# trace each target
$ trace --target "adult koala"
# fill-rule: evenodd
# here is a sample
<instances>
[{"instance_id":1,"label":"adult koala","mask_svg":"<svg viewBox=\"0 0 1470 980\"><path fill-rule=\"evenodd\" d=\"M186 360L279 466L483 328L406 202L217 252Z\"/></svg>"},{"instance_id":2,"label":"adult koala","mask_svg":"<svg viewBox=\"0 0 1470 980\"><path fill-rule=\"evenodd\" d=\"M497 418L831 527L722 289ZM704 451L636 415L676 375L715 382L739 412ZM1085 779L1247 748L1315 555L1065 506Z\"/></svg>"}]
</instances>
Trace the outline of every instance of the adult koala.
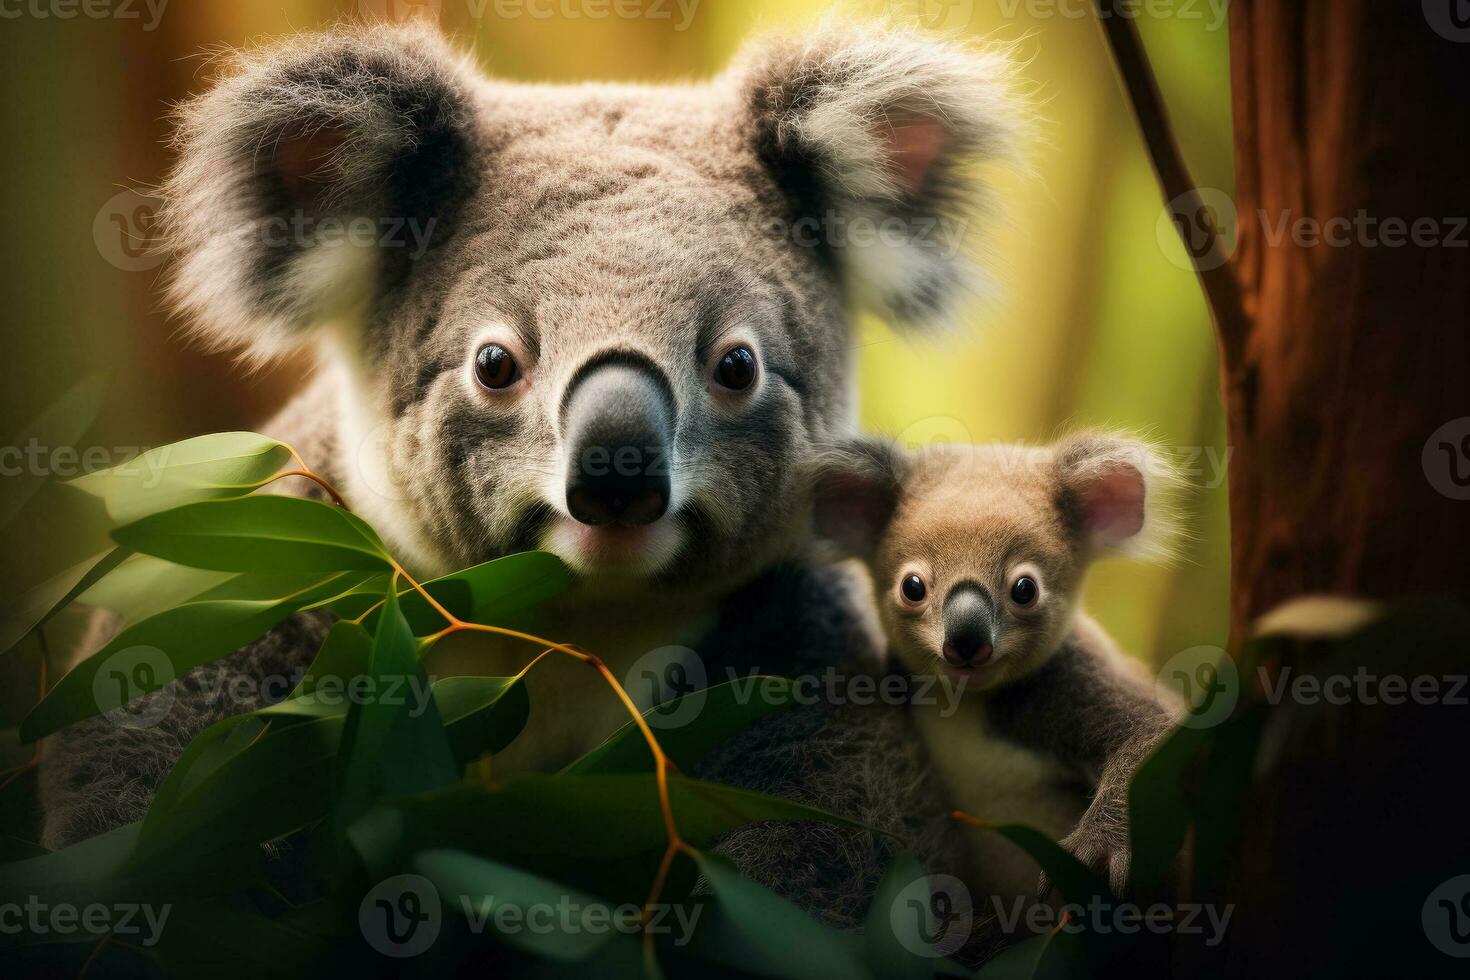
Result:
<instances>
[{"instance_id":1,"label":"adult koala","mask_svg":"<svg viewBox=\"0 0 1470 980\"><path fill-rule=\"evenodd\" d=\"M170 295L206 342L260 359L309 351L321 364L314 381L265 431L296 446L417 575L429 576L534 547L556 552L575 573L575 586L547 612L555 638L596 651L620 676L647 650L681 642L699 651L712 674L731 664L784 672L870 652L863 614L840 577L801 566L811 503L801 460L853 428L848 327L861 303L909 323L940 319L966 278L957 236L973 199L961 165L1008 149L1011 123L1002 57L906 34L844 29L754 45L710 83L672 86L529 86L490 80L424 28L371 27L298 38L230 58L215 86L180 110L177 167L163 188L165 238L177 261ZM211 721L261 705L224 700L230 677L287 674L307 663L327 622L303 615L238 653L178 679L163 723L140 731L97 719L57 735L45 751L45 842L55 848L139 817L184 745ZM531 727L496 764L496 774L558 766L591 748L626 719L593 670L556 659L531 674ZM790 752L824 725L820 712L795 729L761 725L746 773L737 748L710 774L768 790L858 787L854 774L806 771ZM536 650L487 645L442 652L433 672L512 673ZM861 896L873 867L833 871L837 885L787 885L821 911ZM849 844L824 838L790 842L819 878ZM908 774L844 805L907 790ZM747 840L738 850L752 863L773 855ZM863 220L885 233L858 242Z\"/></svg>"}]
</instances>

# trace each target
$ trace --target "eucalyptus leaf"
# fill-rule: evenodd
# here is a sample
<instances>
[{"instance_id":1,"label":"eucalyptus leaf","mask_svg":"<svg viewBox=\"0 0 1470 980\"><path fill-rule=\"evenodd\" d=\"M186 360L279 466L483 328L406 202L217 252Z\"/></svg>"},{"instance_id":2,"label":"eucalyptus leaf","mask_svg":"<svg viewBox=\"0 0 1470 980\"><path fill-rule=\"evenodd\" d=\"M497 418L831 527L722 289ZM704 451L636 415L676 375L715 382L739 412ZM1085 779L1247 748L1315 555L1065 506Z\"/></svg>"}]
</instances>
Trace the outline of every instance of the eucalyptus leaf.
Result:
<instances>
[{"instance_id":1,"label":"eucalyptus leaf","mask_svg":"<svg viewBox=\"0 0 1470 980\"><path fill-rule=\"evenodd\" d=\"M1059 927L1044 934L1030 937L1003 950L984 965L974 980L1079 980L1091 976L1083 943L1078 935Z\"/></svg>"},{"instance_id":2,"label":"eucalyptus leaf","mask_svg":"<svg viewBox=\"0 0 1470 980\"><path fill-rule=\"evenodd\" d=\"M1024 850L1046 872L1067 903L1086 904L1096 898L1107 904L1113 903L1109 889L1099 876L1044 833L1027 825L1015 823L983 823L982 828L1000 834Z\"/></svg>"},{"instance_id":3,"label":"eucalyptus leaf","mask_svg":"<svg viewBox=\"0 0 1470 980\"><path fill-rule=\"evenodd\" d=\"M407 853L431 847L454 847L488 859L508 862L558 880L600 879L598 893L622 900L644 897L667 839L655 778L650 774L588 775L522 775L492 787L464 783L425 795L386 802L360 820L366 834L372 822L386 822ZM705 846L737 826L765 820L816 820L861 829L855 822L783 799L674 775L668 780L672 806L681 837L694 846ZM636 870L629 877L621 876L630 866Z\"/></svg>"},{"instance_id":4,"label":"eucalyptus leaf","mask_svg":"<svg viewBox=\"0 0 1470 980\"><path fill-rule=\"evenodd\" d=\"M806 980L813 977L840 980L877 975L864 960L860 937L822 925L798 907L751 880L744 878L725 857L701 852L695 859L718 903L718 915L711 927L715 937L708 948L724 951L730 965L765 976Z\"/></svg>"},{"instance_id":5,"label":"eucalyptus leaf","mask_svg":"<svg viewBox=\"0 0 1470 980\"><path fill-rule=\"evenodd\" d=\"M123 464L83 476L68 484L102 500L110 517L119 524L129 523L156 513L196 501L244 496L256 489L278 473L292 457L289 448L275 440L250 432L228 432L200 436L151 450Z\"/></svg>"},{"instance_id":6,"label":"eucalyptus leaf","mask_svg":"<svg viewBox=\"0 0 1470 980\"><path fill-rule=\"evenodd\" d=\"M114 530L114 540L136 551L194 567L227 571L284 574L354 570L384 570L393 565L377 535L362 521L342 508L305 498L263 495L189 504L149 516Z\"/></svg>"},{"instance_id":7,"label":"eucalyptus leaf","mask_svg":"<svg viewBox=\"0 0 1470 980\"><path fill-rule=\"evenodd\" d=\"M76 599L83 604L108 609L121 615L129 623L136 622L175 606L183 604L236 577L239 573L204 570L181 565L148 555L133 554L123 551L127 558L109 574L93 584Z\"/></svg>"},{"instance_id":8,"label":"eucalyptus leaf","mask_svg":"<svg viewBox=\"0 0 1470 980\"><path fill-rule=\"evenodd\" d=\"M193 853L217 840L256 843L276 838L326 817L332 798L333 761L340 745L349 707L345 690L314 685L313 690L254 713L222 720L196 737L162 785L145 820L142 841L132 863L141 864L161 853ZM442 679L432 687L448 740L462 762L510 742L524 725L528 707L523 684L511 678ZM339 645L332 659L347 666L358 653L367 662L360 645L371 642L359 625L338 622L333 631ZM451 684L460 679L474 684Z\"/></svg>"},{"instance_id":9,"label":"eucalyptus leaf","mask_svg":"<svg viewBox=\"0 0 1470 980\"><path fill-rule=\"evenodd\" d=\"M1184 842L1195 809L1187 794L1186 773L1196 762L1211 736L1211 728L1180 727L1161 743L1136 770L1129 788L1128 797L1132 881L1138 891L1147 895L1159 886L1172 866Z\"/></svg>"},{"instance_id":10,"label":"eucalyptus leaf","mask_svg":"<svg viewBox=\"0 0 1470 980\"><path fill-rule=\"evenodd\" d=\"M533 551L510 555L422 583L425 591L454 615L469 621L495 625L515 613L544 601L564 591L569 582L567 570L559 558L547 552ZM437 631L445 625L443 617L418 591L410 587L399 590L402 611L415 635L423 636ZM375 611L364 620L371 630L379 614Z\"/></svg>"},{"instance_id":11,"label":"eucalyptus leaf","mask_svg":"<svg viewBox=\"0 0 1470 980\"><path fill-rule=\"evenodd\" d=\"M97 373L88 376L66 391L39 416L18 432L8 445L22 447L34 444L52 450L62 447L73 447L88 431L96 419L107 379L105 374ZM8 527L46 481L45 470L32 467L20 467L20 472L0 482L0 527Z\"/></svg>"},{"instance_id":12,"label":"eucalyptus leaf","mask_svg":"<svg viewBox=\"0 0 1470 980\"><path fill-rule=\"evenodd\" d=\"M8 606L0 627L0 654L12 649L34 630L45 623L120 565L130 555L126 549L114 548L89 558L60 573L23 595L13 608Z\"/></svg>"},{"instance_id":13,"label":"eucalyptus leaf","mask_svg":"<svg viewBox=\"0 0 1470 980\"><path fill-rule=\"evenodd\" d=\"M913 951L931 946L919 933L921 916L893 915L893 908L903 899L904 892L916 882L926 879L928 873L912 854L905 852L896 856L885 873L869 909L863 932L864 960L875 975L896 980L927 980L934 975L933 962Z\"/></svg>"},{"instance_id":14,"label":"eucalyptus leaf","mask_svg":"<svg viewBox=\"0 0 1470 980\"><path fill-rule=\"evenodd\" d=\"M708 752L762 717L795 704L795 682L784 678L757 676L701 689L649 709L643 716L649 720L663 751L681 769L692 770ZM654 769L653 755L639 727L630 721L599 746L566 767L563 771L572 774L646 772ZM662 718L678 718L681 724L661 727Z\"/></svg>"},{"instance_id":15,"label":"eucalyptus leaf","mask_svg":"<svg viewBox=\"0 0 1470 980\"><path fill-rule=\"evenodd\" d=\"M371 682L371 697L350 700L339 758L338 796L335 816L342 827L380 798L418 793L455 782L461 774L417 653L418 644L402 614L395 594L389 591L377 626L364 678Z\"/></svg>"},{"instance_id":16,"label":"eucalyptus leaf","mask_svg":"<svg viewBox=\"0 0 1470 980\"><path fill-rule=\"evenodd\" d=\"M599 929L583 928L581 919L570 921L556 914L530 924L521 919L519 926L496 933L504 942L522 950L556 960L583 961L620 934L611 927L615 909L606 901L566 885L503 863L491 861L460 851L434 848L415 855L410 868L432 882L446 906L473 918L484 927L494 930L498 916L506 907L523 917L530 908L576 909L580 915L593 914L604 926Z\"/></svg>"},{"instance_id":17,"label":"eucalyptus leaf","mask_svg":"<svg viewBox=\"0 0 1470 980\"><path fill-rule=\"evenodd\" d=\"M81 662L59 681L21 724L21 738L30 742L74 723L124 705L158 689L188 670L228 654L255 640L308 603L339 593L356 580L351 572L329 577L289 596L258 600L224 599L188 603L153 616L123 630L98 652ZM133 722L147 724L141 717Z\"/></svg>"}]
</instances>

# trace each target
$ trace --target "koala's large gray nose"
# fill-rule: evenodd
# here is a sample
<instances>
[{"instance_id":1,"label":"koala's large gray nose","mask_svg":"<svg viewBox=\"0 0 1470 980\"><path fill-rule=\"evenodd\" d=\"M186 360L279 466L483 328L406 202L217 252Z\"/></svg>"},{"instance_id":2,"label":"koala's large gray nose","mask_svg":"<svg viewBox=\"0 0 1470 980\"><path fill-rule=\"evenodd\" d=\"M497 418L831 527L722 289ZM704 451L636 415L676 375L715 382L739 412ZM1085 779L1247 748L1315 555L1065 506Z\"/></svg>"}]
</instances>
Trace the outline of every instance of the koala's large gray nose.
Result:
<instances>
[{"instance_id":1,"label":"koala's large gray nose","mask_svg":"<svg viewBox=\"0 0 1470 980\"><path fill-rule=\"evenodd\" d=\"M567 509L578 522L595 527L615 523L637 527L654 522L666 512L671 490L669 457L674 436L674 412L669 386L655 366L621 358L584 369L574 380L563 403L563 423L570 454L566 492Z\"/></svg>"},{"instance_id":2,"label":"koala's large gray nose","mask_svg":"<svg viewBox=\"0 0 1470 980\"><path fill-rule=\"evenodd\" d=\"M942 651L944 658L954 666L976 666L986 663L992 656L994 649L994 604L987 590L977 583L966 581L958 584L948 593L943 609L944 641Z\"/></svg>"}]
</instances>

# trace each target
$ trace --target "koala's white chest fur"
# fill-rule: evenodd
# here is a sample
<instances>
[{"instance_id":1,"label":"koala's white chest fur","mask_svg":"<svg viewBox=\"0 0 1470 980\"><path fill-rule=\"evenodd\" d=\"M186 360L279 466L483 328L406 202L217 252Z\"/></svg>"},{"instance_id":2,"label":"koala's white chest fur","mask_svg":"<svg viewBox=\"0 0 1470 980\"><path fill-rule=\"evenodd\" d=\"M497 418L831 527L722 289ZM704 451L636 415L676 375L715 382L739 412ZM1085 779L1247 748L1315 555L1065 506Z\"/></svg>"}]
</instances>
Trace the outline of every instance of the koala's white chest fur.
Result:
<instances>
[{"instance_id":1,"label":"koala's white chest fur","mask_svg":"<svg viewBox=\"0 0 1470 980\"><path fill-rule=\"evenodd\" d=\"M1087 805L1075 779L1055 760L1018 744L987 733L984 700L973 695L963 698L955 709L943 703L913 707L915 723L932 765L947 789L954 807L978 818L1000 822L1024 822L1059 840L1073 829ZM975 864L969 882L977 904L992 895L1003 899L1033 894L1041 869L1020 849L999 835L978 830L965 830Z\"/></svg>"}]
</instances>

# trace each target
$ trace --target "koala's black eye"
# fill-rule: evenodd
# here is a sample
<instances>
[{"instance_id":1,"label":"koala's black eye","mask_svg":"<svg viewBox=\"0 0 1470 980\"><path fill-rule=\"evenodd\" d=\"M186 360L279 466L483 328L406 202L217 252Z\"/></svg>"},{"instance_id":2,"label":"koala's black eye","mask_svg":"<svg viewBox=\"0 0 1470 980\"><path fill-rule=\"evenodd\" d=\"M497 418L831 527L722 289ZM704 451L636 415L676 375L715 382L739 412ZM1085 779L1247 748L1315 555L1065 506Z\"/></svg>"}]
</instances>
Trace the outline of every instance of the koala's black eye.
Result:
<instances>
[{"instance_id":1,"label":"koala's black eye","mask_svg":"<svg viewBox=\"0 0 1470 980\"><path fill-rule=\"evenodd\" d=\"M738 391L747 389L753 382L756 372L756 361L753 352L746 346L737 346L725 354L717 364L714 374L716 382L725 388Z\"/></svg>"},{"instance_id":2,"label":"koala's black eye","mask_svg":"<svg viewBox=\"0 0 1470 980\"><path fill-rule=\"evenodd\" d=\"M1029 606L1035 602L1039 594L1039 587L1035 580L1028 576L1021 576L1016 580L1011 589L1011 599L1018 605L1023 607Z\"/></svg>"},{"instance_id":3,"label":"koala's black eye","mask_svg":"<svg viewBox=\"0 0 1470 980\"><path fill-rule=\"evenodd\" d=\"M903 578L900 587L901 594L906 601L916 604L922 602L927 594L927 588L922 578L916 574L911 574Z\"/></svg>"},{"instance_id":4,"label":"koala's black eye","mask_svg":"<svg viewBox=\"0 0 1470 980\"><path fill-rule=\"evenodd\" d=\"M513 356L503 347L497 344L486 344L478 350L475 360L475 371L478 382L485 387L494 390L506 388L520 378L520 370Z\"/></svg>"}]
</instances>

